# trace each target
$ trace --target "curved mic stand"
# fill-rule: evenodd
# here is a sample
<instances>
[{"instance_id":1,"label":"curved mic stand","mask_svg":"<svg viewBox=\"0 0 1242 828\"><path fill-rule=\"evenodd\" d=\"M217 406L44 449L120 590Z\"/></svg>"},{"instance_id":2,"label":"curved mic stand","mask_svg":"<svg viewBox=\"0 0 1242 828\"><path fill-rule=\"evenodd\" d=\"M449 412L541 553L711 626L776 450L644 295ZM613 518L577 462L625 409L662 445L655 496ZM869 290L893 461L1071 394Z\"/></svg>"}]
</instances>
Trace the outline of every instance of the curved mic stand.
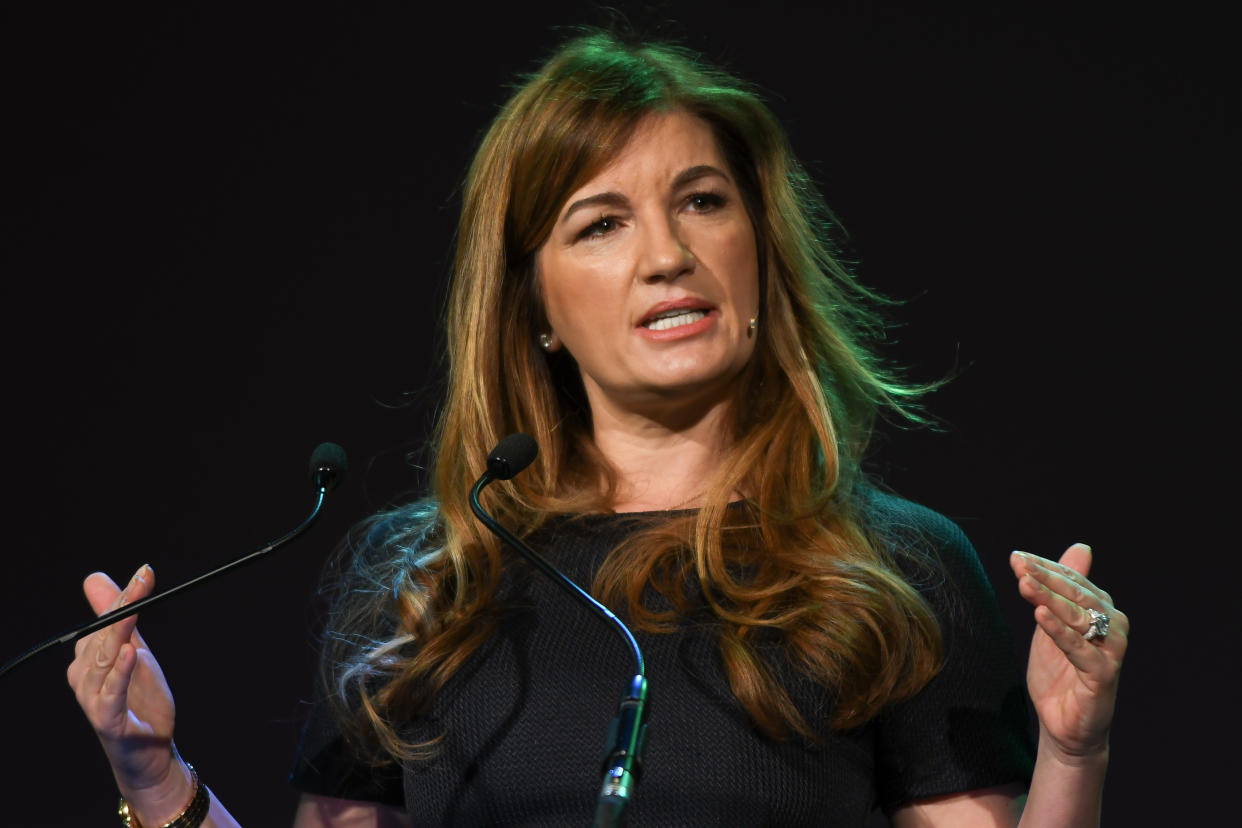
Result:
<instances>
[{"instance_id":1,"label":"curved mic stand","mask_svg":"<svg viewBox=\"0 0 1242 828\"><path fill-rule=\"evenodd\" d=\"M318 492L316 502L310 515L294 529L257 550L163 592L150 595L133 603L106 613L61 635L33 647L0 667L0 677L32 657L59 644L72 642L177 594L211 580L229 571L256 560L296 539L312 525L320 513L327 493L333 489L343 473L345 461L343 450L333 444L322 444L312 456L311 475Z\"/></svg>"},{"instance_id":2,"label":"curved mic stand","mask_svg":"<svg viewBox=\"0 0 1242 828\"><path fill-rule=\"evenodd\" d=\"M482 508L478 498L482 490L495 479L507 479L513 474L494 474L490 467L474 485L469 496L471 510L485 526L547 576L611 625L625 641L636 659L637 673L631 680L620 702L617 715L610 725L607 751L603 764L603 780L593 824L596 828L618 828L625 825L625 810L641 773L641 758L645 740L648 687L642 653L630 630L613 613L496 521Z\"/></svg>"}]
</instances>

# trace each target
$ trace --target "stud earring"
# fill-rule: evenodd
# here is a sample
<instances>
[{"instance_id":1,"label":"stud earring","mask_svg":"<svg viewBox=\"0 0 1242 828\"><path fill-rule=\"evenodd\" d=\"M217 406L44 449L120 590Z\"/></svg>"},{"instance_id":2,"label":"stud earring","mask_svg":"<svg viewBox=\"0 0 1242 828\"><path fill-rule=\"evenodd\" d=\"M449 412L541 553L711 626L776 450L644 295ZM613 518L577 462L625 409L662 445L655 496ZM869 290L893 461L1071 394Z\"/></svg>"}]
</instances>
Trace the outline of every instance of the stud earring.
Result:
<instances>
[{"instance_id":1,"label":"stud earring","mask_svg":"<svg viewBox=\"0 0 1242 828\"><path fill-rule=\"evenodd\" d=\"M748 321L747 332L747 338L754 338L755 334L756 334L758 322L757 317L753 317Z\"/></svg>"},{"instance_id":2,"label":"stud earring","mask_svg":"<svg viewBox=\"0 0 1242 828\"><path fill-rule=\"evenodd\" d=\"M538 336L538 341L543 350L550 352L552 350L553 342L551 334L547 333L540 333Z\"/></svg>"}]
</instances>

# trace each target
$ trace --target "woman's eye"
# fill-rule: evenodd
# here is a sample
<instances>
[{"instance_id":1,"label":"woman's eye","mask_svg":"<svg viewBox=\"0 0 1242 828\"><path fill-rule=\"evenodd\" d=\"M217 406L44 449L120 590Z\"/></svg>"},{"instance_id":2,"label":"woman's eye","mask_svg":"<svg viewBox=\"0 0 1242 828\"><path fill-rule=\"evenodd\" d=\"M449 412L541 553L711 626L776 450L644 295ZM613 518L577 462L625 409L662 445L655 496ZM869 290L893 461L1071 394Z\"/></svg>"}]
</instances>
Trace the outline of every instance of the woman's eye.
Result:
<instances>
[{"instance_id":1,"label":"woman's eye","mask_svg":"<svg viewBox=\"0 0 1242 828\"><path fill-rule=\"evenodd\" d=\"M589 225L579 232L577 238L580 239L605 236L615 230L618 222L615 218L606 216Z\"/></svg>"},{"instance_id":2,"label":"woman's eye","mask_svg":"<svg viewBox=\"0 0 1242 828\"><path fill-rule=\"evenodd\" d=\"M702 193L695 193L690 196L687 201L689 207L697 212L705 212L718 208L724 204L724 198L718 194L707 192Z\"/></svg>"}]
</instances>

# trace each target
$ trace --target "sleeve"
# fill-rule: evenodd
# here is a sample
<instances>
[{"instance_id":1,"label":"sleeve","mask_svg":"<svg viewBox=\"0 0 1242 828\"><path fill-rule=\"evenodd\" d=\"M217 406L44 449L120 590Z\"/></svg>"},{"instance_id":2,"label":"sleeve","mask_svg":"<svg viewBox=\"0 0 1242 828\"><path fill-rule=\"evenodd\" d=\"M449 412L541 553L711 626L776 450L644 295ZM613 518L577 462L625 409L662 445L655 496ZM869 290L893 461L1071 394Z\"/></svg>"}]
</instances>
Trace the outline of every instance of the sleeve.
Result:
<instances>
[{"instance_id":1,"label":"sleeve","mask_svg":"<svg viewBox=\"0 0 1242 828\"><path fill-rule=\"evenodd\" d=\"M324 700L313 705L309 719L303 731L294 767L290 775L289 783L302 792L343 799L373 802L404 809L403 779L400 768L394 764L377 768L358 759L338 731L331 704Z\"/></svg>"},{"instance_id":2,"label":"sleeve","mask_svg":"<svg viewBox=\"0 0 1242 828\"><path fill-rule=\"evenodd\" d=\"M888 707L877 720L877 770L879 804L886 813L911 800L1013 783L1029 784L1035 758L1026 694L1010 638L993 591L972 545L957 525L933 511L899 500L898 519L889 521L890 536L917 559L921 552L930 566L904 566L911 581L931 604L940 622L944 645L944 663L938 675L914 698Z\"/></svg>"}]
</instances>

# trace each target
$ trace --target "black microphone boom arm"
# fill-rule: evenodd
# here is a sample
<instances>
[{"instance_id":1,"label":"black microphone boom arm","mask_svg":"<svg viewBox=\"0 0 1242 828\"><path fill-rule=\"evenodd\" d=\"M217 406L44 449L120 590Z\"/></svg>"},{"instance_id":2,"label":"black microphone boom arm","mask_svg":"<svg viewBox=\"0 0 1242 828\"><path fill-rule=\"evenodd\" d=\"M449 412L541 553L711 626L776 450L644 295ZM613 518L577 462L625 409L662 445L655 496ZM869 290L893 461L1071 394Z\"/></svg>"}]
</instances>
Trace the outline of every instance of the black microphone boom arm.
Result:
<instances>
[{"instance_id":1,"label":"black microphone boom arm","mask_svg":"<svg viewBox=\"0 0 1242 828\"><path fill-rule=\"evenodd\" d=\"M289 543L304 533L315 521L319 515L327 493L334 488L345 471L346 461L343 449L333 443L325 443L317 447L311 458L310 471L313 482L318 491L316 502L310 515L295 528L257 550L163 592L153 594L133 603L106 613L63 634L33 647L0 667L0 677L37 654L60 644L69 643L136 613L148 607L256 560Z\"/></svg>"},{"instance_id":2,"label":"black microphone boom arm","mask_svg":"<svg viewBox=\"0 0 1242 828\"><path fill-rule=\"evenodd\" d=\"M603 766L603 779L593 824L594 828L620 828L626 824L626 808L641 773L642 755L646 736L648 686L642 652L631 631L612 612L495 520L480 506L479 495L488 484L497 479L509 479L526 467L536 457L537 447L533 438L523 434L513 434L504 438L488 458L488 468L474 485L469 496L470 506L476 517L490 530L529 562L609 624L623 638L635 657L637 670L620 702L617 715L611 723L607 748Z\"/></svg>"}]
</instances>

